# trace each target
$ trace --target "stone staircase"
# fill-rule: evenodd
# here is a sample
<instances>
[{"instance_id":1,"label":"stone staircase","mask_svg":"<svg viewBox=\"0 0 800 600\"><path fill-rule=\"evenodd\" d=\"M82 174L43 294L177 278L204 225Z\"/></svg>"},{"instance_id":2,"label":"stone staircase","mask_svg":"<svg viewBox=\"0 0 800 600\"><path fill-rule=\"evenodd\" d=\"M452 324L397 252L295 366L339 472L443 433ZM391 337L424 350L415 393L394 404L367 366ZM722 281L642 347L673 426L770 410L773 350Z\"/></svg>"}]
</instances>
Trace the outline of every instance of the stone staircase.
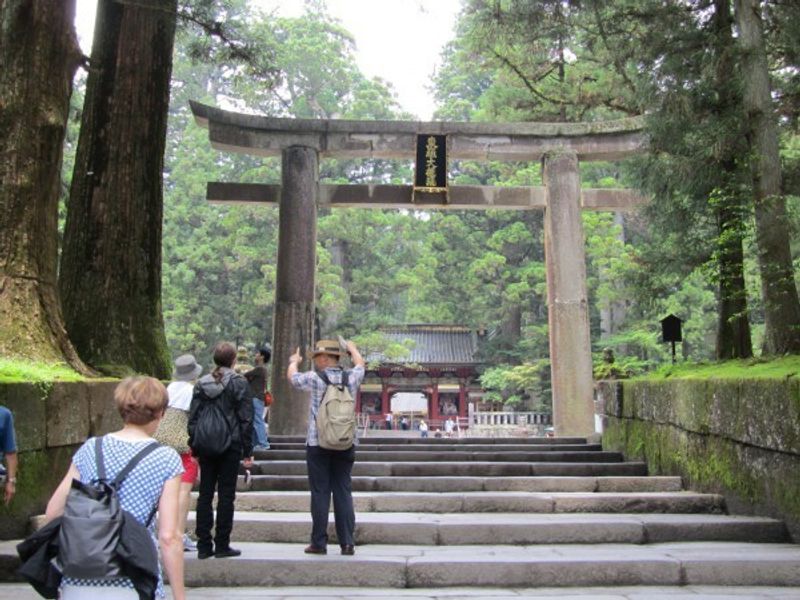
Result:
<instances>
[{"instance_id":1,"label":"stone staircase","mask_svg":"<svg viewBox=\"0 0 800 600\"><path fill-rule=\"evenodd\" d=\"M666 590L712 588L738 597L761 598L773 595L745 595L757 585L787 590L780 598L799 597L800 583L800 545L792 544L783 523L769 518L728 515L723 497L683 490L679 477L648 477L645 465L576 438L427 439L391 436L365 438L358 449L353 481L356 516L356 556L339 555L331 516L329 555L316 557L302 553L311 532L303 439L273 436L271 449L258 455L247 486L242 477L233 534L234 545L244 551L240 558L198 561L193 554L186 554L186 584L194 588L208 588L209 598L232 587L262 591L273 587L306 596L339 598L336 588L346 597L389 597L403 593L434 594L436 588L448 597L468 596L480 587L488 591L518 588L526 594L544 588L600 588ZM17 562L14 541L0 542L0 582L12 579ZM8 588L8 598L28 598L26 588Z\"/></svg>"},{"instance_id":2,"label":"stone staircase","mask_svg":"<svg viewBox=\"0 0 800 600\"><path fill-rule=\"evenodd\" d=\"M645 465L576 438L427 439L388 437L366 437L359 448L353 474L357 548L355 557L339 556L331 515L331 543L327 557L302 554L310 532L309 500L302 438L272 437L272 448L258 455L248 485L237 496L233 543L244 552L240 559L186 560L186 583L198 587L257 586L348 586L352 588L538 587L611 586L800 586L800 546L792 544L782 522L767 518L727 515L722 496L684 491L678 477L648 477Z\"/></svg>"}]
</instances>

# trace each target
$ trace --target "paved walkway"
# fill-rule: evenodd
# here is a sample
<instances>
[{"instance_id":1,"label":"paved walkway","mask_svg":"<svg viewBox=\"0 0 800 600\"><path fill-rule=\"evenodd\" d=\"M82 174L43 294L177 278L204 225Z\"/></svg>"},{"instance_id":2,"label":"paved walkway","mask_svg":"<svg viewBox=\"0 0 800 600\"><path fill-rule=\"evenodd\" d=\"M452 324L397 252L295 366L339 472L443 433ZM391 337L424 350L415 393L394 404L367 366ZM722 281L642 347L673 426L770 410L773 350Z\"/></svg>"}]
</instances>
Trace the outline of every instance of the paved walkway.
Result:
<instances>
[{"instance_id":1,"label":"paved walkway","mask_svg":"<svg viewBox=\"0 0 800 600\"><path fill-rule=\"evenodd\" d=\"M190 588L187 595L190 600L218 600L222 598L233 600L278 599L297 600L366 600L374 598L380 600L406 599L423 600L452 600L463 598L470 600L505 600L527 598L538 600L794 600L800 600L800 587L728 587L706 586L664 587L641 587L543 588L537 589L455 588L419 590L409 589L320 588L294 587L270 588ZM0 600L32 600L41 598L30 586L19 584L0 584Z\"/></svg>"}]
</instances>

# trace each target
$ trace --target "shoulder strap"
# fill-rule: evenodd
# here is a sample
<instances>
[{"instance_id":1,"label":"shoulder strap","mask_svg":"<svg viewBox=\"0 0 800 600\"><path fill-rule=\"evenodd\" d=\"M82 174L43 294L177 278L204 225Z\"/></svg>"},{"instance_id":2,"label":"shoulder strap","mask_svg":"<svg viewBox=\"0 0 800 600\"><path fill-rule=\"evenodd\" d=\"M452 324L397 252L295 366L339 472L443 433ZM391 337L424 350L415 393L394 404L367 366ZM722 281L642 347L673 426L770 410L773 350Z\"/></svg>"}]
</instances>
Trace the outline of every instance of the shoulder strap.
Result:
<instances>
[{"instance_id":1,"label":"shoulder strap","mask_svg":"<svg viewBox=\"0 0 800 600\"><path fill-rule=\"evenodd\" d=\"M316 373L320 378L326 386L328 386L332 385L329 379L324 371L316 370L315 371Z\"/></svg>"},{"instance_id":2,"label":"shoulder strap","mask_svg":"<svg viewBox=\"0 0 800 600\"><path fill-rule=\"evenodd\" d=\"M348 385L348 379L347 372L342 368L342 378L340 384L333 384L329 379L324 371L315 370L316 373L325 384L327 386L333 385L341 390Z\"/></svg>"},{"instance_id":3,"label":"shoulder strap","mask_svg":"<svg viewBox=\"0 0 800 600\"><path fill-rule=\"evenodd\" d=\"M97 436L95 443L95 454L96 464L98 475L98 480L105 480L106 476L103 456L102 445L103 440L104 436Z\"/></svg>"},{"instance_id":4,"label":"shoulder strap","mask_svg":"<svg viewBox=\"0 0 800 600\"><path fill-rule=\"evenodd\" d=\"M127 476L137 465L141 460L161 446L161 444L157 442L153 442L143 448L133 457L130 460L124 468L119 473L111 483L113 487L118 488Z\"/></svg>"}]
</instances>

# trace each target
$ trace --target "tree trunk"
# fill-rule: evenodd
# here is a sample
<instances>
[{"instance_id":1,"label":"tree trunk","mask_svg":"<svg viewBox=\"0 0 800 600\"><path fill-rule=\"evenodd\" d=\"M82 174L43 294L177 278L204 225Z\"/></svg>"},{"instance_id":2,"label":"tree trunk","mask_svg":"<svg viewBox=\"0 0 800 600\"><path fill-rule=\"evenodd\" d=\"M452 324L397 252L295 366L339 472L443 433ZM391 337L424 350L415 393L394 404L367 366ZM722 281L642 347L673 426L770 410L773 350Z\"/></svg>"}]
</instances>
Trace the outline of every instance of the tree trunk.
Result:
<instances>
[{"instance_id":1,"label":"tree trunk","mask_svg":"<svg viewBox=\"0 0 800 600\"><path fill-rule=\"evenodd\" d=\"M721 204L717 209L718 233L719 299L716 351L716 359L750 358L753 354L749 323L746 288L744 275L743 237L741 217L741 207L736 205L740 201L736 197L723 199Z\"/></svg>"},{"instance_id":2,"label":"tree trunk","mask_svg":"<svg viewBox=\"0 0 800 600\"><path fill-rule=\"evenodd\" d=\"M75 0L0 0L0 152L0 355L28 360L66 362L85 375L91 373L81 361L67 338L56 287L57 248L58 240L57 223L61 162L73 76L81 58L74 31Z\"/></svg>"},{"instance_id":3,"label":"tree trunk","mask_svg":"<svg viewBox=\"0 0 800 600\"><path fill-rule=\"evenodd\" d=\"M177 6L177 0L138 0L134 3L98 2L94 42L69 203L61 265L60 286L67 330L81 357L102 371L118 374L131 370L167 378L170 365L161 307L162 175Z\"/></svg>"},{"instance_id":4,"label":"tree trunk","mask_svg":"<svg viewBox=\"0 0 800 600\"><path fill-rule=\"evenodd\" d=\"M717 247L717 257L719 272L719 299L716 350L716 359L749 358L753 355L748 315L747 294L744 273L743 239L744 235L744 213L742 199L736 190L737 163L736 156L741 150L737 146L738 132L729 132L720 142L720 168L727 179L735 184L726 184L716 205L718 230ZM737 107L739 97L731 85L730 74L735 68L732 51L735 42L733 38L730 0L715 0L714 28L716 71L715 77L721 103L718 112L721 116Z\"/></svg>"},{"instance_id":5,"label":"tree trunk","mask_svg":"<svg viewBox=\"0 0 800 600\"><path fill-rule=\"evenodd\" d=\"M771 91L759 0L735 0L735 11L740 43L744 51L742 74L744 85L743 103L747 122L754 196L756 235L765 317L764 351L769 354L800 353L800 305L795 284L789 241L789 233L785 203L781 188L781 171L777 128L772 108Z\"/></svg>"}]
</instances>

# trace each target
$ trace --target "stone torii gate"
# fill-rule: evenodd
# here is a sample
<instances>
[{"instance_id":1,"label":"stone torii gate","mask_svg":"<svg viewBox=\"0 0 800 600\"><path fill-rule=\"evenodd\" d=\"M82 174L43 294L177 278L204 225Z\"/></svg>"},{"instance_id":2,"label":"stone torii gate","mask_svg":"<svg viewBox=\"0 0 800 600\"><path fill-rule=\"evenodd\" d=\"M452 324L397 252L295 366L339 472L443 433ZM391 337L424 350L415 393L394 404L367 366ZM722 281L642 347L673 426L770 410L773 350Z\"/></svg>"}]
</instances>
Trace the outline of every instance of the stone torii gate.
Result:
<instances>
[{"instance_id":1,"label":"stone torii gate","mask_svg":"<svg viewBox=\"0 0 800 600\"><path fill-rule=\"evenodd\" d=\"M276 400L270 411L271 431L280 434L305 434L308 398L290 387L284 376L291 352L311 346L314 320L316 221L318 207L395 208L413 210L450 209L542 209L545 213L545 245L554 426L559 436L586 436L594 433L593 380L581 210L628 210L644 202L642 198L628 189L580 189L579 160L613 160L644 151L647 143L641 117L596 123L474 123L281 119L231 112L192 102L191 108L198 124L209 129L209 140L215 149L253 155L282 157L282 185L208 182L207 200L224 203L270 203L279 205L279 236L273 338L272 392ZM447 135L447 158L504 161L543 161L544 187L449 186L447 203L435 195L415 196L411 185L319 185L319 161L321 157L355 158L414 159L417 134Z\"/></svg>"}]
</instances>

